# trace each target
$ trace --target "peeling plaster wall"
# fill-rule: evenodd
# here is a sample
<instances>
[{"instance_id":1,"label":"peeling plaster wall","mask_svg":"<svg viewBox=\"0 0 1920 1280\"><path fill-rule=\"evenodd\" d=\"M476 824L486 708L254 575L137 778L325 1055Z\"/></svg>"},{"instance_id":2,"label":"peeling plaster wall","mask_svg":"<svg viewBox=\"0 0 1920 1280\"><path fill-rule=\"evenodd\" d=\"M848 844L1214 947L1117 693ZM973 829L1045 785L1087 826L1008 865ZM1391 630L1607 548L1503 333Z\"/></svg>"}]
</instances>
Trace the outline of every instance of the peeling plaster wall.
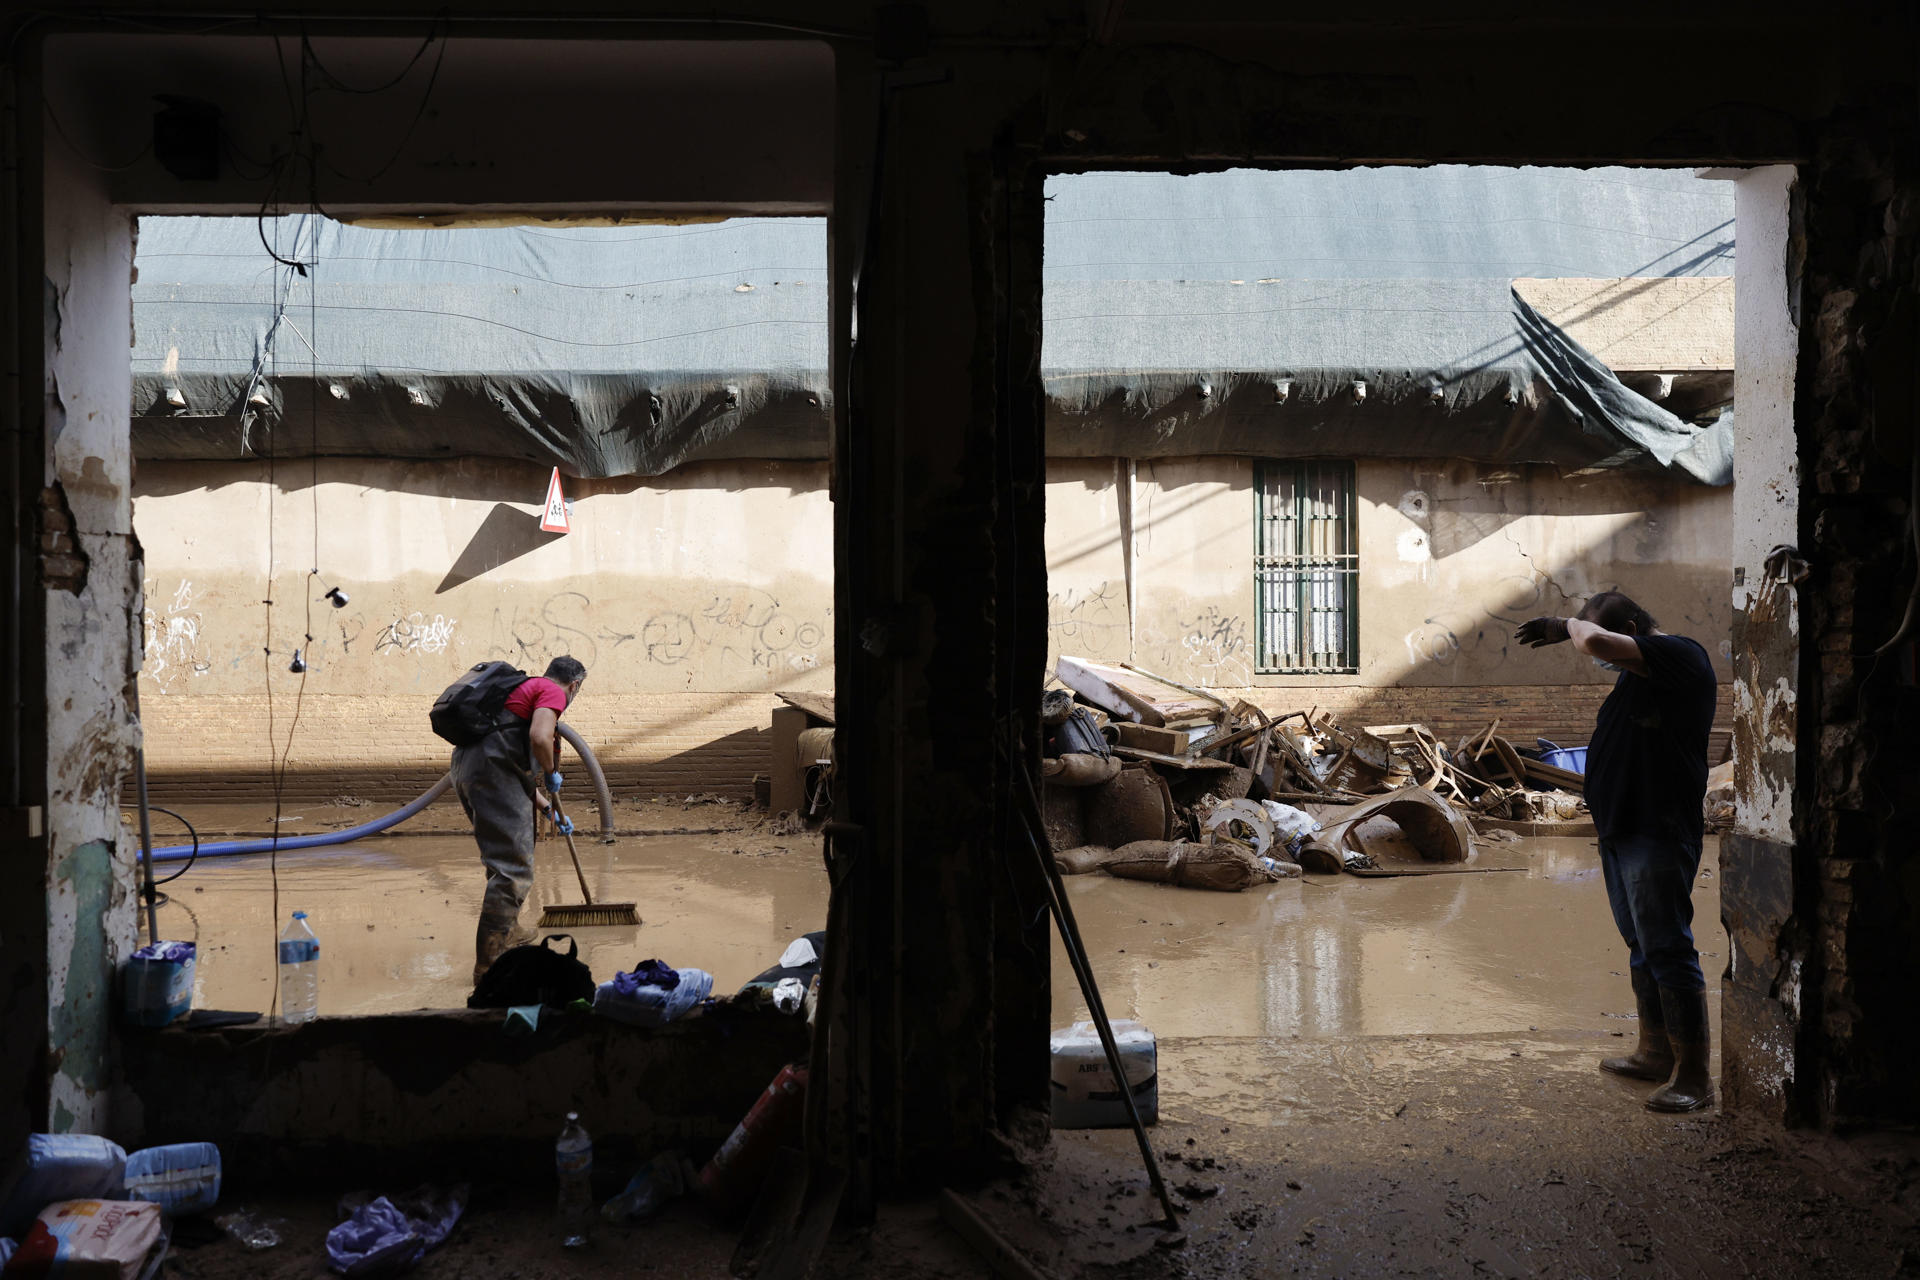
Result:
<instances>
[{"instance_id":1,"label":"peeling plaster wall","mask_svg":"<svg viewBox=\"0 0 1920 1280\"><path fill-rule=\"evenodd\" d=\"M1723 1082L1728 1106L1784 1119L1794 1105L1804 948L1795 920L1793 809L1798 729L1799 604L1788 561L1768 562L1771 549L1799 542L1799 479L1793 409L1799 339L1796 250L1790 203L1796 171L1788 165L1727 174L1735 183L1737 229L1742 249L1736 263L1735 483L1732 538L1736 827L1722 840L1723 918L1731 942L1724 982Z\"/></svg>"},{"instance_id":2,"label":"peeling plaster wall","mask_svg":"<svg viewBox=\"0 0 1920 1280\"><path fill-rule=\"evenodd\" d=\"M137 735L127 702L138 653L138 548L132 536L128 442L131 220L108 203L97 174L82 167L60 142L49 141L46 189L45 370L46 490L43 508L62 509L69 517L71 549L49 553L46 564L47 725L51 744L47 778L50 1101L46 1124L55 1131L101 1131L109 1123L112 1076L112 1008L115 968L134 945L134 850L119 828L117 802Z\"/></svg>"},{"instance_id":3,"label":"peeling plaster wall","mask_svg":"<svg viewBox=\"0 0 1920 1280\"><path fill-rule=\"evenodd\" d=\"M1738 830L1743 834L1791 844L1799 616L1795 588L1765 565L1772 547L1799 543L1799 486L1793 404L1799 330L1797 320L1797 271L1793 271L1789 201L1795 171L1789 166L1769 166L1736 179L1736 217L1743 250L1736 265L1736 450L1732 548L1737 727Z\"/></svg>"}]
</instances>

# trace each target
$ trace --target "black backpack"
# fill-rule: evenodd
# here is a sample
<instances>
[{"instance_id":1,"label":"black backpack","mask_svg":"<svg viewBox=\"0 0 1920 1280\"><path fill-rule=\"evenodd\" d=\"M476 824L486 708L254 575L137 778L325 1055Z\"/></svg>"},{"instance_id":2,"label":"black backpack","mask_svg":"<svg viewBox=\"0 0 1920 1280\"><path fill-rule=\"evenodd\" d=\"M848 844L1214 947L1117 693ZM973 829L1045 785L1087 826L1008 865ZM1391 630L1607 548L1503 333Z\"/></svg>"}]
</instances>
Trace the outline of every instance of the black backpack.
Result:
<instances>
[{"instance_id":1,"label":"black backpack","mask_svg":"<svg viewBox=\"0 0 1920 1280\"><path fill-rule=\"evenodd\" d=\"M593 1000L596 985L587 965L577 959L577 944L569 934L550 934L537 943L514 947L501 954L484 974L466 1003L469 1009L505 1008L538 1004L559 1007L578 999ZM549 948L548 944L563 939L569 944L565 954Z\"/></svg>"},{"instance_id":2,"label":"black backpack","mask_svg":"<svg viewBox=\"0 0 1920 1280\"><path fill-rule=\"evenodd\" d=\"M455 746L473 745L505 725L502 715L507 697L530 677L524 672L503 661L491 661L477 664L446 689L433 704L429 714L431 726L436 734Z\"/></svg>"}]
</instances>

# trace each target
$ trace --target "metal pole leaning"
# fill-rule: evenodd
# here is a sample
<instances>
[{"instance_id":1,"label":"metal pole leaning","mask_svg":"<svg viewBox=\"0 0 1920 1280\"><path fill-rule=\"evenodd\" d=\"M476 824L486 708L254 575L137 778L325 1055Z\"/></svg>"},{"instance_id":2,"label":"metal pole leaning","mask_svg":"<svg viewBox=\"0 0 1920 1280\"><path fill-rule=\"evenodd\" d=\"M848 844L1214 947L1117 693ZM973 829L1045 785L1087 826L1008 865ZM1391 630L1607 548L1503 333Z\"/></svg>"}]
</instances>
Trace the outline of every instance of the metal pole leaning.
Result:
<instances>
[{"instance_id":1,"label":"metal pole leaning","mask_svg":"<svg viewBox=\"0 0 1920 1280\"><path fill-rule=\"evenodd\" d=\"M1021 797L1026 801L1023 826L1029 844L1040 862L1048 888L1049 904L1103 1047L1110 1070L1121 1097L1154 1193L1164 1212L1166 1230L1174 1235L1162 1242L1168 1244L1184 1243L1176 1212L1141 1119L1107 1015L1068 900L1063 878L1036 833L1045 829L1041 807L1030 776L1021 770Z\"/></svg>"}]
</instances>

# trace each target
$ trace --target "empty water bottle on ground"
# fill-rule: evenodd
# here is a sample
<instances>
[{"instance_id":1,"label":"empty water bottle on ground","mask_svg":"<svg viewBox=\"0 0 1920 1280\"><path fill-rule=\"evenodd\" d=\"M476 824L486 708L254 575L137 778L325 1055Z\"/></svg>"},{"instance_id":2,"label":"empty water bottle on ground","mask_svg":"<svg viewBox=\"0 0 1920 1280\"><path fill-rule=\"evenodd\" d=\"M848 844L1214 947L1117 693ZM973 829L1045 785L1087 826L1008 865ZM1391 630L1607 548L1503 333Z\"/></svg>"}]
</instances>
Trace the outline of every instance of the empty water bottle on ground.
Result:
<instances>
[{"instance_id":1,"label":"empty water bottle on ground","mask_svg":"<svg viewBox=\"0 0 1920 1280\"><path fill-rule=\"evenodd\" d=\"M568 1248L581 1248L589 1243L589 1228L593 1210L591 1190L592 1143L576 1112L569 1112L556 1144L556 1168L558 1176L558 1213L562 1246Z\"/></svg>"},{"instance_id":2,"label":"empty water bottle on ground","mask_svg":"<svg viewBox=\"0 0 1920 1280\"><path fill-rule=\"evenodd\" d=\"M295 910L289 923L280 935L278 948L279 990L282 1020L290 1025L313 1020L317 1013L317 999L319 944L317 937L307 923L307 913Z\"/></svg>"}]
</instances>

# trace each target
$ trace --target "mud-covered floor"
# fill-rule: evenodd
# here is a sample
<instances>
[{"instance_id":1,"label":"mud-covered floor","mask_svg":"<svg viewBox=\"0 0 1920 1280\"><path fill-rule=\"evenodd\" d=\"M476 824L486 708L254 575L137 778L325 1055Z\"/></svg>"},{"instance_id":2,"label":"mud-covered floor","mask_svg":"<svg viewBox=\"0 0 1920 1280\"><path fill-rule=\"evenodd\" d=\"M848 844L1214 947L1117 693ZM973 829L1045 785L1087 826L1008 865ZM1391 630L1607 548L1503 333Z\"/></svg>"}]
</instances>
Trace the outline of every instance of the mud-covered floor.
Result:
<instances>
[{"instance_id":1,"label":"mud-covered floor","mask_svg":"<svg viewBox=\"0 0 1920 1280\"><path fill-rule=\"evenodd\" d=\"M304 910L321 941L320 1008L324 1016L463 1007L471 988L475 922L486 876L458 805L446 798L397 829L348 844L286 853L203 858L162 890L169 899L157 912L162 937L197 942L195 1007L265 1011L272 993L277 932L295 910ZM714 973L717 992L729 992L775 962L792 937L824 927L826 891L817 835L781 835L755 811L726 800L618 806L615 844L601 844L588 808L575 843L596 901L635 901L642 926L569 928L597 980L651 957ZM536 844L536 881L522 918L533 927L546 906L582 901L564 841L549 837ZM272 831L272 807L220 805L179 810L209 841ZM292 836L351 826L378 815L365 807L305 805L284 810L280 830ZM157 816L155 843L177 839L178 824ZM161 863L162 878L185 864Z\"/></svg>"},{"instance_id":2,"label":"mud-covered floor","mask_svg":"<svg viewBox=\"0 0 1920 1280\"><path fill-rule=\"evenodd\" d=\"M980 1208L1035 1261L1057 1276L1474 1275L1791 1276L1920 1274L1920 1163L1913 1144L1881 1139L1849 1145L1743 1127L1719 1114L1657 1118L1639 1107L1644 1088L1597 1073L1593 1061L1633 1036L1632 1005L1591 839L1488 845L1486 862L1520 870L1384 879L1315 877L1242 894L1219 894L1087 876L1068 881L1109 1011L1144 1021L1160 1038L1160 1116L1152 1144L1185 1209L1183 1248L1155 1249L1147 1181L1126 1132L1058 1132L1024 1177L978 1193ZM597 975L648 955L710 969L729 991L824 917L825 891L815 838L776 834L735 805L676 805L621 817L622 830L677 831L580 846L597 893L640 902L641 929L588 931L585 954ZM480 878L468 838L445 830L281 860L281 910L308 909L323 939L322 1011L362 1011L460 1004ZM419 1269L422 1276L724 1275L734 1238L685 1204L651 1227L607 1232L590 1256L563 1256L551 1242L540 1197L482 1188L467 1223ZM161 930L200 938L202 1004L262 1007L271 953L270 885L263 859L226 859L178 881ZM987 1267L922 1204L889 1206L876 1226L841 1238L819 1275L987 1276ZM247 1256L225 1241L178 1253L169 1275L318 1275L329 1202L311 1195L262 1199L294 1224L281 1249ZM1717 849L1710 845L1696 890L1697 933L1712 991L1726 960L1718 913ZM542 844L536 902L571 899L563 846ZM1083 1015L1071 972L1055 945L1056 1023Z\"/></svg>"}]
</instances>

